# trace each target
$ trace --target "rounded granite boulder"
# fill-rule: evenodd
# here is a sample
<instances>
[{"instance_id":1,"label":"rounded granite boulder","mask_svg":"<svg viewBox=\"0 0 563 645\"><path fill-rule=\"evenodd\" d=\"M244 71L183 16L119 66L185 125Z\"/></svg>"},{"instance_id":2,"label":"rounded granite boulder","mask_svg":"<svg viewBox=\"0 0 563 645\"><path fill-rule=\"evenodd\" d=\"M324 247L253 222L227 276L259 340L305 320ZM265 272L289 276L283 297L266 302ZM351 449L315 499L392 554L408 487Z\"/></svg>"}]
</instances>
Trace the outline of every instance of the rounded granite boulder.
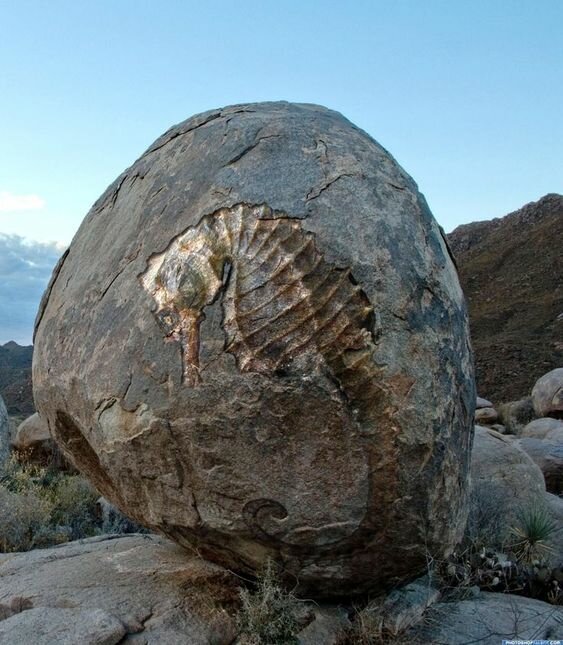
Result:
<instances>
[{"instance_id":1,"label":"rounded granite boulder","mask_svg":"<svg viewBox=\"0 0 563 645\"><path fill-rule=\"evenodd\" d=\"M197 115L169 130L108 188L90 211L52 277L37 318L33 374L36 406L67 455L121 511L207 558L251 575L271 557L282 565L288 581L304 593L328 596L362 592L407 579L426 567L427 555L442 556L453 548L463 528L475 397L466 308L448 246L415 183L378 143L339 114L318 106L280 102L234 106Z\"/></svg>"},{"instance_id":2,"label":"rounded granite boulder","mask_svg":"<svg viewBox=\"0 0 563 645\"><path fill-rule=\"evenodd\" d=\"M563 367L554 369L545 374L536 381L531 394L534 409L538 417L550 417L563 418Z\"/></svg>"}]
</instances>

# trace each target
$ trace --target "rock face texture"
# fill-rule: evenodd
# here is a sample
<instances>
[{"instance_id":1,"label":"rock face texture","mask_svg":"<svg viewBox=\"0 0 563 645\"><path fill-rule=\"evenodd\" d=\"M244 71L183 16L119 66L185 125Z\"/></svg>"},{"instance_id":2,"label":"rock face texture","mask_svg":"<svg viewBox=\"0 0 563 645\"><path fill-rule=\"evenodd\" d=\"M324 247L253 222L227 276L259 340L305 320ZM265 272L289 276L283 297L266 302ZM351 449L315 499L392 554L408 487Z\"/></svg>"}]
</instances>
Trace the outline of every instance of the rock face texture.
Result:
<instances>
[{"instance_id":1,"label":"rock face texture","mask_svg":"<svg viewBox=\"0 0 563 645\"><path fill-rule=\"evenodd\" d=\"M225 645L233 641L237 631L231 615L238 597L237 579L230 573L197 557L189 556L178 546L158 536L132 535L128 536L104 536L21 554L0 554L0 642L15 645L49 645L56 643L93 645L122 643L152 645L216 644Z\"/></svg>"},{"instance_id":2,"label":"rock face texture","mask_svg":"<svg viewBox=\"0 0 563 645\"><path fill-rule=\"evenodd\" d=\"M47 424L35 413L26 419L18 426L15 437L12 442L12 447L20 453L20 458L28 463L34 463L40 465L53 465L61 467L65 466L65 460L52 437Z\"/></svg>"},{"instance_id":3,"label":"rock face texture","mask_svg":"<svg viewBox=\"0 0 563 645\"><path fill-rule=\"evenodd\" d=\"M439 603L435 605L429 610L425 624L416 627L406 634L405 642L422 643L446 643L450 645L466 645L470 643L479 643L483 645L496 645L504 640L558 640L563 632L563 609L538 600L510 594L483 592L476 599Z\"/></svg>"},{"instance_id":4,"label":"rock face texture","mask_svg":"<svg viewBox=\"0 0 563 645\"><path fill-rule=\"evenodd\" d=\"M563 364L563 287L561 257L563 242L563 195L549 194L504 217L460 226L447 236L457 260L460 280L469 305L472 340L475 353L477 386L480 393L498 404L516 400L528 395L535 381L544 373Z\"/></svg>"},{"instance_id":5,"label":"rock face texture","mask_svg":"<svg viewBox=\"0 0 563 645\"><path fill-rule=\"evenodd\" d=\"M12 341L0 346L0 394L4 399L7 408L10 415L21 417L30 416L34 411L31 373L33 346L21 346Z\"/></svg>"},{"instance_id":6,"label":"rock face texture","mask_svg":"<svg viewBox=\"0 0 563 645\"><path fill-rule=\"evenodd\" d=\"M10 443L10 425L7 410L1 395L0 398L0 467L9 455Z\"/></svg>"},{"instance_id":7,"label":"rock face texture","mask_svg":"<svg viewBox=\"0 0 563 645\"><path fill-rule=\"evenodd\" d=\"M270 557L282 563L291 584L304 592L328 595L360 592L399 580L425 568L427 549L441 555L455 544L463 524L475 398L465 305L447 245L415 183L375 141L338 114L318 106L270 103L235 106L195 116L168 131L111 185L89 212L70 248L56 268L38 314L34 358L34 394L39 411L67 455L91 479L106 498L131 517L215 561L251 574Z\"/></svg>"},{"instance_id":8,"label":"rock face texture","mask_svg":"<svg viewBox=\"0 0 563 645\"><path fill-rule=\"evenodd\" d=\"M539 378L532 389L532 401L534 409L538 417L547 417L549 416L563 418L563 368L556 368Z\"/></svg>"},{"instance_id":9,"label":"rock face texture","mask_svg":"<svg viewBox=\"0 0 563 645\"><path fill-rule=\"evenodd\" d=\"M508 516L514 516L522 506L536 506L544 496L545 490L545 484L541 471L531 458L519 447L512 437L502 435L488 428L476 426L474 447L472 452L471 473L473 488L485 490L496 502L499 507L499 515L502 511Z\"/></svg>"}]
</instances>

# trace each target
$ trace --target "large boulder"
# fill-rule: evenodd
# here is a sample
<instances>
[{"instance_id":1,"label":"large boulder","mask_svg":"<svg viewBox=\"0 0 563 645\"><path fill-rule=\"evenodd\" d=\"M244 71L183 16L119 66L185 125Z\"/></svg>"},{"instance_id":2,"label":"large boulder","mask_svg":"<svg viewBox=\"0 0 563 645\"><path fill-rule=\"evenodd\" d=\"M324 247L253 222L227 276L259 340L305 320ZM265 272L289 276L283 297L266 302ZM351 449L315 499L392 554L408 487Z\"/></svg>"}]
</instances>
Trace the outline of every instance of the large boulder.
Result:
<instances>
[{"instance_id":1,"label":"large boulder","mask_svg":"<svg viewBox=\"0 0 563 645\"><path fill-rule=\"evenodd\" d=\"M552 370L537 380L532 390L532 402L534 405L534 409L538 417L556 417L563 418L563 366L556 369Z\"/></svg>"},{"instance_id":2,"label":"large boulder","mask_svg":"<svg viewBox=\"0 0 563 645\"><path fill-rule=\"evenodd\" d=\"M545 503L545 482L541 471L531 458L517 444L514 437L503 435L489 428L476 426L471 465L471 490L469 518L466 529L466 535L472 542L485 543L489 547L499 545L511 537L511 529L518 521L522 513Z\"/></svg>"},{"instance_id":3,"label":"large boulder","mask_svg":"<svg viewBox=\"0 0 563 645\"><path fill-rule=\"evenodd\" d=\"M0 468L9 456L10 446L10 423L6 407L1 396L0 397Z\"/></svg>"},{"instance_id":4,"label":"large boulder","mask_svg":"<svg viewBox=\"0 0 563 645\"><path fill-rule=\"evenodd\" d=\"M471 468L472 488L480 486L488 490L493 498L497 500L498 505L505 508L522 506L528 503L533 504L544 495L545 485L541 471L534 462L518 445L513 437L506 436L486 427L475 426L475 439L472 454Z\"/></svg>"},{"instance_id":5,"label":"large boulder","mask_svg":"<svg viewBox=\"0 0 563 645\"><path fill-rule=\"evenodd\" d=\"M189 556L180 547L160 537L145 535L103 536L20 554L0 554L0 642L15 645L50 645L54 643L93 645L127 642L149 645L185 645L229 644L234 640L236 630L232 615L238 599L238 580L230 573L193 555Z\"/></svg>"},{"instance_id":6,"label":"large boulder","mask_svg":"<svg viewBox=\"0 0 563 645\"><path fill-rule=\"evenodd\" d=\"M289 583L305 593L334 594L357 593L408 577L426 568L428 551L440 558L455 546L463 524L475 394L465 303L446 242L415 183L380 145L340 115L319 106L280 103L235 106L198 115L169 130L114 182L94 205L54 273L38 313L33 371L35 403L65 452L107 498L130 517L239 572L252 574L270 557L283 564Z\"/></svg>"},{"instance_id":7,"label":"large boulder","mask_svg":"<svg viewBox=\"0 0 563 645\"><path fill-rule=\"evenodd\" d=\"M535 412L538 417L545 417L549 416L563 418L563 368L557 368L547 373L537 380L532 390L532 400Z\"/></svg>"},{"instance_id":8,"label":"large boulder","mask_svg":"<svg viewBox=\"0 0 563 645\"><path fill-rule=\"evenodd\" d=\"M20 460L25 462L43 466L51 465L62 468L67 466L66 462L51 434L47 423L40 417L38 413L35 413L19 424L14 438L11 445L18 455Z\"/></svg>"},{"instance_id":9,"label":"large boulder","mask_svg":"<svg viewBox=\"0 0 563 645\"><path fill-rule=\"evenodd\" d=\"M563 493L563 430L552 434L550 438L539 438L526 436L520 437L517 441L518 445L529 455L538 466L542 472L544 477L547 491L555 494L559 494Z\"/></svg>"},{"instance_id":10,"label":"large boulder","mask_svg":"<svg viewBox=\"0 0 563 645\"><path fill-rule=\"evenodd\" d=\"M531 437L539 439L548 439L561 441L563 444L563 421L549 417L544 417L532 421L525 426L520 433L522 437Z\"/></svg>"}]
</instances>

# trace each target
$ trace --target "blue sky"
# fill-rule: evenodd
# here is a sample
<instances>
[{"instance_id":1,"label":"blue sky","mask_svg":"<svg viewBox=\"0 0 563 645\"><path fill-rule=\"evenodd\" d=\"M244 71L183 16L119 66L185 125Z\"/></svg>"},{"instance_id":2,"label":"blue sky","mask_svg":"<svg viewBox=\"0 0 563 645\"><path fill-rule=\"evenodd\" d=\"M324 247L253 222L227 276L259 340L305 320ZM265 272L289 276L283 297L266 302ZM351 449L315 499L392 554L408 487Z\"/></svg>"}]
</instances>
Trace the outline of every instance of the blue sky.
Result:
<instances>
[{"instance_id":1,"label":"blue sky","mask_svg":"<svg viewBox=\"0 0 563 645\"><path fill-rule=\"evenodd\" d=\"M500 216L548 193L563 191L563 38L563 3L559 0L435 0L279 1L151 2L120 0L0 2L0 234L46 243L50 242L54 258L71 238L88 209L104 188L169 126L203 110L240 102L280 99L319 103L340 111L385 146L418 183L438 221L449 231L460 223Z\"/></svg>"}]
</instances>

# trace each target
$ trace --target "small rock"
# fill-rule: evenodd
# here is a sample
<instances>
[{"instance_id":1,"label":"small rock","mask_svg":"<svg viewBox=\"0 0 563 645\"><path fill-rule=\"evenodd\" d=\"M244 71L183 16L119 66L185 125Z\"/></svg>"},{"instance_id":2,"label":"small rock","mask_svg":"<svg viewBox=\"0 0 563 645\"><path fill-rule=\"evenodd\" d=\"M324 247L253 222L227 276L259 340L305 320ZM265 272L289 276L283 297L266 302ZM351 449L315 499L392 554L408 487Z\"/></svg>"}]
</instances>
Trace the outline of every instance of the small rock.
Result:
<instances>
[{"instance_id":1,"label":"small rock","mask_svg":"<svg viewBox=\"0 0 563 645\"><path fill-rule=\"evenodd\" d=\"M475 410L475 419L476 423L485 424L491 424L495 423L498 419L498 413L494 408L490 407L486 407L484 408L480 408Z\"/></svg>"},{"instance_id":2,"label":"small rock","mask_svg":"<svg viewBox=\"0 0 563 645\"><path fill-rule=\"evenodd\" d=\"M477 396L476 401L476 409L494 407L492 403L488 400L481 397Z\"/></svg>"},{"instance_id":3,"label":"small rock","mask_svg":"<svg viewBox=\"0 0 563 645\"><path fill-rule=\"evenodd\" d=\"M397 635L417 623L427 609L440 598L440 590L434 586L429 576L425 576L399 589L393 591L384 602L382 609L383 629L393 635Z\"/></svg>"},{"instance_id":4,"label":"small rock","mask_svg":"<svg viewBox=\"0 0 563 645\"><path fill-rule=\"evenodd\" d=\"M563 417L563 368L556 368L538 379L532 390L532 400L534 409L538 417L545 417L549 416L556 417Z\"/></svg>"}]
</instances>

